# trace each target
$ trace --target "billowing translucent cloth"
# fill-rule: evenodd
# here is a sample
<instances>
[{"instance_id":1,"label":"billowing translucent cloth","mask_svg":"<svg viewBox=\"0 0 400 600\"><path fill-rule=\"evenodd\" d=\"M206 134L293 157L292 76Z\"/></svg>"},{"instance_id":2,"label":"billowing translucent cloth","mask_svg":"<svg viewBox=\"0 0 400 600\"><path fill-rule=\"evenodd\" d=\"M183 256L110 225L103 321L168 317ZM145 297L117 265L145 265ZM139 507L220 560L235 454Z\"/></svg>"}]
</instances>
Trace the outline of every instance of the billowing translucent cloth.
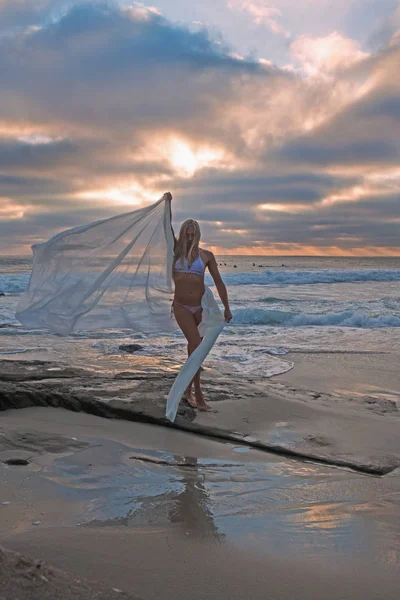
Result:
<instances>
[{"instance_id":1,"label":"billowing translucent cloth","mask_svg":"<svg viewBox=\"0 0 400 600\"><path fill-rule=\"evenodd\" d=\"M171 213L169 200L163 196L158 202L143 208L84 226L62 232L45 243L33 246L34 260L32 272L28 286L19 304L16 314L17 319L27 328L45 328L66 336L76 330L130 329L136 332L151 333L161 333L170 332L178 328L171 309L174 288L172 275L174 239L171 224ZM167 405L167 417L174 420L180 399L185 389L211 348L223 326L223 319L211 291L207 288L202 300L203 310L202 329L203 341L184 366L175 382L173 394L169 394Z\"/></svg>"},{"instance_id":2,"label":"billowing translucent cloth","mask_svg":"<svg viewBox=\"0 0 400 600\"><path fill-rule=\"evenodd\" d=\"M173 293L172 273L173 241L169 203L162 198L157 203L135 211L62 232L45 243L33 246L34 262L30 281L18 307L16 316L27 327L46 328L66 336L76 329L87 330L125 328L143 332L171 331L177 327L170 310Z\"/></svg>"}]
</instances>

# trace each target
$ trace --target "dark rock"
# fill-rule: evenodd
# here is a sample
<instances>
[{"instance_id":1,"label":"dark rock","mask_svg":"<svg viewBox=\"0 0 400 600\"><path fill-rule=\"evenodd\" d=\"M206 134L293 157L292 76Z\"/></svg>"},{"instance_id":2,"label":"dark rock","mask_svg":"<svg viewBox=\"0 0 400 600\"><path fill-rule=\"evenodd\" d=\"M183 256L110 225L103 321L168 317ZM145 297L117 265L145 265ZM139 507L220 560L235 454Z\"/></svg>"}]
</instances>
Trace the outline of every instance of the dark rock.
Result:
<instances>
[{"instance_id":1,"label":"dark rock","mask_svg":"<svg viewBox=\"0 0 400 600\"><path fill-rule=\"evenodd\" d=\"M161 425L225 441L243 443L247 446L282 455L350 468L356 471L384 476L400 466L399 456L384 455L360 460L351 456L343 458L336 453L332 453L325 437L316 433L309 439L303 437L294 447L288 447L286 442L281 443L259 440L243 433L196 422L196 412L182 402L175 423L171 424L165 417L165 400L171 387L171 381L177 374L131 373L104 374L100 375L55 363L32 361L17 361L11 368L8 360L0 360L0 411L35 406L61 407L73 411L81 411L101 417ZM3 436L0 418L0 453L3 449L16 458L16 451L51 452L65 452L65 448L76 447L83 443L71 438L60 439L59 435L45 435L39 432L16 431L11 440ZM205 393L210 402L240 400L253 394L266 393L265 384L262 392L249 386L250 378L245 381L232 376L218 379L217 384L213 375L209 381L206 376L203 381ZM381 402L377 399L367 397L362 407L380 414L398 411L395 404ZM289 389L296 392L296 388L281 387L290 395Z\"/></svg>"},{"instance_id":2,"label":"dark rock","mask_svg":"<svg viewBox=\"0 0 400 600\"><path fill-rule=\"evenodd\" d=\"M29 465L29 461L25 459L17 458L11 458L4 461L3 462L8 465L13 466L25 466Z\"/></svg>"},{"instance_id":3,"label":"dark rock","mask_svg":"<svg viewBox=\"0 0 400 600\"><path fill-rule=\"evenodd\" d=\"M5 296L5 293L1 292L0 293L0 297Z\"/></svg>"},{"instance_id":4,"label":"dark rock","mask_svg":"<svg viewBox=\"0 0 400 600\"><path fill-rule=\"evenodd\" d=\"M135 352L142 349L144 347L138 344L123 344L119 346L119 349L124 352L131 353Z\"/></svg>"},{"instance_id":5,"label":"dark rock","mask_svg":"<svg viewBox=\"0 0 400 600\"><path fill-rule=\"evenodd\" d=\"M0 381L27 381L51 379L68 379L74 377L90 377L94 374L89 371L66 365L62 365L56 362L35 360L31 361L7 360L0 360Z\"/></svg>"}]
</instances>

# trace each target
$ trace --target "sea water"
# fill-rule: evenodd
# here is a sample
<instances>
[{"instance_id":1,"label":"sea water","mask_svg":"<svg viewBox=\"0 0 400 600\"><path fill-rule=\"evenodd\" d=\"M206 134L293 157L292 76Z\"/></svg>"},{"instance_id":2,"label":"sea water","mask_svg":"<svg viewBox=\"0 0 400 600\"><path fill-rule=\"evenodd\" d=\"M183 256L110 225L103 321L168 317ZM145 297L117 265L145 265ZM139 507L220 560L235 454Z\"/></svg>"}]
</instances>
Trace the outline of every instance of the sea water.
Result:
<instances>
[{"instance_id":1,"label":"sea water","mask_svg":"<svg viewBox=\"0 0 400 600\"><path fill-rule=\"evenodd\" d=\"M270 377L287 371L293 367L297 352L307 353L348 352L384 352L390 355L400 349L400 257L359 258L223 256L218 256L217 261L229 295L233 319L225 328L205 364L225 374L262 377ZM55 360L104 372L111 372L123 369L147 372L177 372L185 359L186 344L180 331L169 335L140 335L124 330L90 332L80 331L66 338L45 331L24 329L14 316L21 295L28 284L32 264L31 257L1 256L0 261L0 357L29 359ZM126 354L119 346L128 343L138 343L142 348L134 354ZM207 274L205 283L212 285L212 278Z\"/></svg>"}]
</instances>

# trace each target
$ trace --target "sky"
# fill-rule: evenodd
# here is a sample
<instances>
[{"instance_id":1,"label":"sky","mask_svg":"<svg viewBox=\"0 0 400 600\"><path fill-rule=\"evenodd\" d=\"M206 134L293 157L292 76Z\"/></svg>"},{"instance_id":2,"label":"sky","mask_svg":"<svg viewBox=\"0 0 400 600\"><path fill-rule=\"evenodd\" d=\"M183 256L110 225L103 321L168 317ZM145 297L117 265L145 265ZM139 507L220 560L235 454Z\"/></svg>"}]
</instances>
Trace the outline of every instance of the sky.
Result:
<instances>
[{"instance_id":1,"label":"sky","mask_svg":"<svg viewBox=\"0 0 400 600\"><path fill-rule=\"evenodd\" d=\"M45 241L60 231L126 212L155 201L167 190L173 194L173 220L175 229L188 217L200 221L203 245L219 254L349 256L400 256L400 0L153 0L149 3L126 0L0 0L0 254L30 254L30 245Z\"/></svg>"}]
</instances>

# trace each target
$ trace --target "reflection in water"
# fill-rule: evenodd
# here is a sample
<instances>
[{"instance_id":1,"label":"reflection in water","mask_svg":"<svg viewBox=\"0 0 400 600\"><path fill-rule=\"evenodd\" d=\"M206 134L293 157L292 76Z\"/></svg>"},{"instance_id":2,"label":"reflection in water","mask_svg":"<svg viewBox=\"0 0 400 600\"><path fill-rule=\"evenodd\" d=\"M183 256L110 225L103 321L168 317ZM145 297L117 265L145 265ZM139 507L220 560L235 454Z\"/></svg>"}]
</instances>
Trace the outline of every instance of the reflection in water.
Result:
<instances>
[{"instance_id":1,"label":"reflection in water","mask_svg":"<svg viewBox=\"0 0 400 600\"><path fill-rule=\"evenodd\" d=\"M289 520L300 525L305 529L336 530L336 534L339 529L343 528L348 521L352 518L351 514L343 511L342 503L321 503L319 504L313 504L303 507L295 507L296 512L293 512L289 518Z\"/></svg>"},{"instance_id":2,"label":"reflection in water","mask_svg":"<svg viewBox=\"0 0 400 600\"><path fill-rule=\"evenodd\" d=\"M223 537L218 533L218 529L214 521L210 505L210 499L208 494L204 485L203 477L198 472L198 463L196 458L185 457L184 462L185 467L191 467L191 469L180 469L183 476L183 491L177 495L171 505L169 512L169 518L172 523L179 523L185 530L199 535L203 537L211 536L216 537Z\"/></svg>"},{"instance_id":3,"label":"reflection in water","mask_svg":"<svg viewBox=\"0 0 400 600\"><path fill-rule=\"evenodd\" d=\"M216 525L211 507L211 500L205 484L207 468L195 458L178 456L163 452L148 450L144 453L137 451L129 456L132 463L129 469L123 464L119 469L105 472L99 468L88 473L86 469L79 466L66 465L58 467L58 475L50 477L53 481L76 490L81 498L86 495L85 525L91 527L107 527L111 526L134 527L150 526L163 528L169 523L179 527L185 532L204 538L223 539L224 535L220 534Z\"/></svg>"},{"instance_id":4,"label":"reflection in water","mask_svg":"<svg viewBox=\"0 0 400 600\"><path fill-rule=\"evenodd\" d=\"M168 464L175 467L169 473L169 481L173 486L173 490L169 489L160 494L149 496L140 495L135 499L140 506L131 515L129 520L130 524L142 522L153 525L164 525L168 521L182 529L185 534L189 533L202 538L211 537L221 540L224 536L220 534L216 525L211 508L211 500L206 488L204 474L199 472L199 461L194 458L169 455ZM166 463L163 458L158 463L158 468L165 469Z\"/></svg>"},{"instance_id":5,"label":"reflection in water","mask_svg":"<svg viewBox=\"0 0 400 600\"><path fill-rule=\"evenodd\" d=\"M186 458L163 451L122 447L116 443L109 443L106 458L88 467L82 453L57 459L45 474L68 499L79 504L80 522L90 527L129 527L165 533L168 528L176 528L181 534L222 541L226 539L248 543L274 555L302 552L303 556L357 556L386 565L400 565L400 533L398 515L400 495L400 480L395 477L384 479L359 476L340 470L287 459L271 462Z\"/></svg>"}]
</instances>

